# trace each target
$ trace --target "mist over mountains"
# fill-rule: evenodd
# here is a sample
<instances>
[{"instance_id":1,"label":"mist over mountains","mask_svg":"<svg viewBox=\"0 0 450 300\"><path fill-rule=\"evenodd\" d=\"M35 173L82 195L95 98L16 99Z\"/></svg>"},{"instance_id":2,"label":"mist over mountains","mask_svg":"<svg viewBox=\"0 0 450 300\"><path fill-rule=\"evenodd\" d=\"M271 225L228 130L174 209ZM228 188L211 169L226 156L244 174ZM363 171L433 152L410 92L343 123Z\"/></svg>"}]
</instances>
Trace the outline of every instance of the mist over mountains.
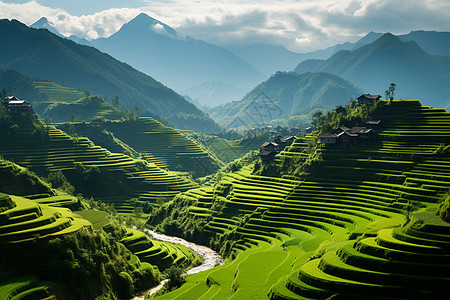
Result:
<instances>
[{"instance_id":1,"label":"mist over mountains","mask_svg":"<svg viewBox=\"0 0 450 300\"><path fill-rule=\"evenodd\" d=\"M241 89L248 90L266 77L248 63L236 56L230 51L179 33L169 26L143 13L121 27L118 32L107 38L96 39L91 42L95 47L121 60L125 61L137 69L156 78L168 86L178 91L182 91L205 82L220 81L226 84L231 84Z\"/></svg>"},{"instance_id":2,"label":"mist over mountains","mask_svg":"<svg viewBox=\"0 0 450 300\"><path fill-rule=\"evenodd\" d=\"M208 111L214 119L218 121L221 125L232 128L242 126L254 126L259 127L275 119L279 119L302 114L306 114L315 108L331 109L340 104L345 104L346 100L357 97L361 92L361 90L348 81L335 75L323 72L309 73L300 74L293 72L278 72L266 81L258 85L244 97L241 101L237 101L221 106L214 108Z\"/></svg>"}]
</instances>

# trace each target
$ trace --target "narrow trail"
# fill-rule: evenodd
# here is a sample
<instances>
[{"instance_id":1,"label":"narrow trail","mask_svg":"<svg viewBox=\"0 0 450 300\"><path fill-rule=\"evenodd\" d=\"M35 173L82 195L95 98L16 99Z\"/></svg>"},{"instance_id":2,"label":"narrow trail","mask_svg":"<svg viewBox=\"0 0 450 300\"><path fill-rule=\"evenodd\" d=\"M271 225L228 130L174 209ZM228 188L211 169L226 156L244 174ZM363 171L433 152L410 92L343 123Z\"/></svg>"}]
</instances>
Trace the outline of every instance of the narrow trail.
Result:
<instances>
[{"instance_id":1,"label":"narrow trail","mask_svg":"<svg viewBox=\"0 0 450 300\"><path fill-rule=\"evenodd\" d=\"M189 242L185 240L178 237L170 236L158 233L148 229L143 230L153 239L161 241L168 242L175 244L179 244L187 247L194 251L197 254L201 256L203 260L203 264L188 270L183 275L195 274L212 268L217 265L223 264L223 260L221 256L216 252L208 247ZM133 300L144 300L146 295L151 295L159 291L168 280L163 280L158 286L154 287L149 290L144 292L138 296L134 297Z\"/></svg>"}]
</instances>

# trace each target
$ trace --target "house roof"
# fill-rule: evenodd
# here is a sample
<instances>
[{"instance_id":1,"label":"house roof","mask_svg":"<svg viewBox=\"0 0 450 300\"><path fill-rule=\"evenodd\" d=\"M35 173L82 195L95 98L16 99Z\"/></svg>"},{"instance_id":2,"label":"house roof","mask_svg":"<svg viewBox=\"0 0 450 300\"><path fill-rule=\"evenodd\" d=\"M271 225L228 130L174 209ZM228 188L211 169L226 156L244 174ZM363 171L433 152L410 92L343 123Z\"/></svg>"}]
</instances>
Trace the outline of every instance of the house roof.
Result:
<instances>
[{"instance_id":1,"label":"house roof","mask_svg":"<svg viewBox=\"0 0 450 300\"><path fill-rule=\"evenodd\" d=\"M272 146L276 146L274 147L278 146L278 144L273 142L264 142L266 143L262 144L262 147Z\"/></svg>"},{"instance_id":2,"label":"house roof","mask_svg":"<svg viewBox=\"0 0 450 300\"><path fill-rule=\"evenodd\" d=\"M375 95L367 94L363 94L357 98L359 100L361 98L365 98L373 100L379 100L381 97L381 95Z\"/></svg>"},{"instance_id":3,"label":"house roof","mask_svg":"<svg viewBox=\"0 0 450 300\"><path fill-rule=\"evenodd\" d=\"M363 130L364 130L368 129L366 127L356 126L354 127L353 127L349 130L354 133L359 133Z\"/></svg>"},{"instance_id":4,"label":"house roof","mask_svg":"<svg viewBox=\"0 0 450 300\"><path fill-rule=\"evenodd\" d=\"M369 129L365 128L367 129L363 129L358 133L363 134L367 134L373 131L371 130L373 129Z\"/></svg>"},{"instance_id":5,"label":"house roof","mask_svg":"<svg viewBox=\"0 0 450 300\"><path fill-rule=\"evenodd\" d=\"M294 136L286 136L281 139L283 141L289 141L294 140L298 137Z\"/></svg>"},{"instance_id":6,"label":"house roof","mask_svg":"<svg viewBox=\"0 0 450 300\"><path fill-rule=\"evenodd\" d=\"M381 122L381 120L368 120L367 122L366 120L366 125L379 125Z\"/></svg>"},{"instance_id":7,"label":"house roof","mask_svg":"<svg viewBox=\"0 0 450 300\"><path fill-rule=\"evenodd\" d=\"M337 135L338 138L345 134L351 137L358 137L358 134L356 133L351 132L347 131L344 131Z\"/></svg>"}]
</instances>

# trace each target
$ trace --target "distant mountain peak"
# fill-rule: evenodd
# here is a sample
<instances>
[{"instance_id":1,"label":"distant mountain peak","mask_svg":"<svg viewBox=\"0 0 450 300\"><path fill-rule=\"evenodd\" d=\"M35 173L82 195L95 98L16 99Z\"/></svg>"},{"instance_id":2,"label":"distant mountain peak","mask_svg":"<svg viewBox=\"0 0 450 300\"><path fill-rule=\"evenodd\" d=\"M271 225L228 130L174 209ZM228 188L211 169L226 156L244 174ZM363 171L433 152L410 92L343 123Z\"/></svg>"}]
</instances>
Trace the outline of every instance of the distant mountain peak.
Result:
<instances>
[{"instance_id":1,"label":"distant mountain peak","mask_svg":"<svg viewBox=\"0 0 450 300\"><path fill-rule=\"evenodd\" d=\"M64 37L54 28L46 17L41 17L40 19L31 25L30 26L31 28L40 29L46 29L54 34L59 35L57 36Z\"/></svg>"},{"instance_id":2,"label":"distant mountain peak","mask_svg":"<svg viewBox=\"0 0 450 300\"><path fill-rule=\"evenodd\" d=\"M145 13L141 13L132 20L125 24L123 28L132 28L135 30L137 29L143 33L150 31L156 34L167 36L171 38L181 39L186 38L177 32L169 26L150 16Z\"/></svg>"}]
</instances>

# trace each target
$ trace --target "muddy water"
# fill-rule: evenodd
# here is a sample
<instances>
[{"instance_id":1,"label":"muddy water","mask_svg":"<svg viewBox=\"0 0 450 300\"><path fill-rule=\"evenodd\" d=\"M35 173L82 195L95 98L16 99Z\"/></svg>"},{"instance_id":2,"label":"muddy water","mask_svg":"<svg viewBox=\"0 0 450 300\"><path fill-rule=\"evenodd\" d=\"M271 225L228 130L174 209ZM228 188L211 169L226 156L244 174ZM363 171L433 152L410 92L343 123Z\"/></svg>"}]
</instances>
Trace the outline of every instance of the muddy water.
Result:
<instances>
[{"instance_id":1,"label":"muddy water","mask_svg":"<svg viewBox=\"0 0 450 300\"><path fill-rule=\"evenodd\" d=\"M223 260L221 256L216 252L208 247L196 244L177 237L169 236L163 234L157 233L151 230L145 229L144 231L152 238L156 240L178 244L185 246L189 248L203 258L203 264L193 268L184 273L184 275L193 274L213 268L216 264L223 264ZM163 280L159 285L149 290L132 299L135 300L144 300L146 295L151 295L155 293L161 289L167 280Z\"/></svg>"}]
</instances>

